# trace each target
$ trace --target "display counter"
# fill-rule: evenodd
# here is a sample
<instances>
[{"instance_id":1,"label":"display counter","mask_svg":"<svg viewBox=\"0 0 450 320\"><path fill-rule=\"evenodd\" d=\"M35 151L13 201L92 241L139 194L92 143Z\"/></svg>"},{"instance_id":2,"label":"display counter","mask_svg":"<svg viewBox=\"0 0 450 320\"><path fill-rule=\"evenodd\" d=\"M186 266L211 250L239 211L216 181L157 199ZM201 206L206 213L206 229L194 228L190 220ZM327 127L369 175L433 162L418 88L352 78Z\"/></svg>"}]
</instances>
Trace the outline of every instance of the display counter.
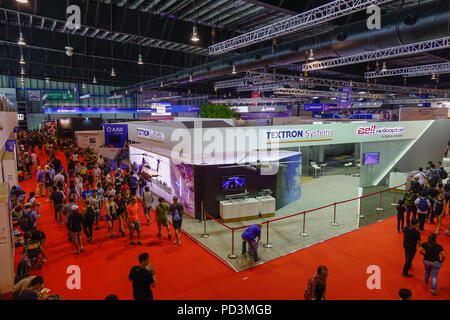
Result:
<instances>
[{"instance_id":1,"label":"display counter","mask_svg":"<svg viewBox=\"0 0 450 320\"><path fill-rule=\"evenodd\" d=\"M247 220L255 219L259 217L259 213L260 203L257 199L253 198L249 198L245 199L240 199L228 200L220 201L220 216L223 222L231 222Z\"/></svg>"},{"instance_id":2,"label":"display counter","mask_svg":"<svg viewBox=\"0 0 450 320\"><path fill-rule=\"evenodd\" d=\"M259 196L261 197L256 197L260 204L260 214L262 218L271 217L275 215L276 208L276 204L275 200L276 199L271 196Z\"/></svg>"},{"instance_id":3,"label":"display counter","mask_svg":"<svg viewBox=\"0 0 450 320\"><path fill-rule=\"evenodd\" d=\"M275 198L268 196L261 196L254 198L240 199L228 200L220 201L220 216L223 222L232 222L256 219L260 217L265 218L274 216L276 211L275 206Z\"/></svg>"}]
</instances>

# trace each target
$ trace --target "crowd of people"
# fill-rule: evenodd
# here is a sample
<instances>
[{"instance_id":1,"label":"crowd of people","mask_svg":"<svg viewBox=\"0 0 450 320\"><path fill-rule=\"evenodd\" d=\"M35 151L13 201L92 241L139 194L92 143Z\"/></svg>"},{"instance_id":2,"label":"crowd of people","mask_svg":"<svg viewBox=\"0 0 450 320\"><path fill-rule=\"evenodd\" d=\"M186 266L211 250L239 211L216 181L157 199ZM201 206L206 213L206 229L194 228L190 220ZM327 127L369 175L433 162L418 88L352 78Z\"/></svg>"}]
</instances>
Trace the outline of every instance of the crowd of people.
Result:
<instances>
[{"instance_id":1,"label":"crowd of people","mask_svg":"<svg viewBox=\"0 0 450 320\"><path fill-rule=\"evenodd\" d=\"M445 214L449 214L450 202L450 183L447 179L448 175L440 161L436 165L430 160L426 169L420 167L417 173L410 182L405 194L404 198L399 200L397 207L397 232L403 231L404 235L403 245L405 250L405 262L402 273L406 277L414 277L409 271L412 267L412 263L417 251L424 256L423 261L425 271L424 280L427 284L431 277L431 293L436 296L438 273L445 259L445 253L441 245L437 243L437 236L440 234L442 226L442 220ZM423 232L426 223L436 225L435 231L430 234L426 242L421 242L421 232ZM449 237L450 223L444 233Z\"/></svg>"},{"instance_id":2,"label":"crowd of people","mask_svg":"<svg viewBox=\"0 0 450 320\"><path fill-rule=\"evenodd\" d=\"M169 214L172 218L175 239L174 243L180 246L180 231L182 224L184 209L177 196L173 196L171 203L162 197L156 198L149 188L149 181L131 171L118 168L114 170L110 161L105 160L102 155L97 156L93 150L77 147L72 139L58 139L44 130L22 131L19 137L19 166L24 179L36 175L36 189L28 194L19 186L12 187L11 192L14 225L19 227L26 238L41 238L41 262L45 263L47 259L44 249L45 235L39 228L40 209L41 203L37 200L42 198L49 203L56 223L66 228L68 241L73 242L75 255L85 251L86 243L92 242L97 232L103 232L99 221L105 221L107 226L106 232L107 238L126 237L127 228L130 245L141 245L142 224L151 224L151 209L154 208L158 231L157 236L163 238L161 228L167 229L167 240L173 239L169 223ZM61 153L66 157L66 167L61 160ZM138 277L135 271L129 278ZM141 223L141 216L145 217L146 221Z\"/></svg>"}]
</instances>

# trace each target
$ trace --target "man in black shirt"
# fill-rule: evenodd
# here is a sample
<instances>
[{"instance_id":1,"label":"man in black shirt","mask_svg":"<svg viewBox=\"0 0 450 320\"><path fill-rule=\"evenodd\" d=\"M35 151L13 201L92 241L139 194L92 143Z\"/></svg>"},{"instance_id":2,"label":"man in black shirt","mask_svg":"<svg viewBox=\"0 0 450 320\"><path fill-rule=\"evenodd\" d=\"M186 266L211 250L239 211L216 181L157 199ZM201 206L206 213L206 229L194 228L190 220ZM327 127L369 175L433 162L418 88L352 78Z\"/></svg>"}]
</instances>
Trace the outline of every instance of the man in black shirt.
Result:
<instances>
[{"instance_id":1,"label":"man in black shirt","mask_svg":"<svg viewBox=\"0 0 450 320\"><path fill-rule=\"evenodd\" d=\"M129 274L129 278L132 282L133 292L133 296L135 300L153 300L153 294L151 288L156 286L155 271L152 265L149 264L149 257L148 253L144 253L139 256L139 265L132 267Z\"/></svg>"},{"instance_id":2,"label":"man in black shirt","mask_svg":"<svg viewBox=\"0 0 450 320\"><path fill-rule=\"evenodd\" d=\"M55 217L55 221L58 221L58 216L59 218L59 223L62 224L62 211L64 204L64 195L62 191L53 186L53 191L51 195L50 194L51 205L53 205Z\"/></svg>"},{"instance_id":3,"label":"man in black shirt","mask_svg":"<svg viewBox=\"0 0 450 320\"><path fill-rule=\"evenodd\" d=\"M420 247L420 233L417 229L419 225L419 221L414 218L411 221L411 225L404 228L404 243L403 243L405 251L405 263L403 269L403 276L408 277L414 276L408 273L408 272L412 265L412 262L416 253L418 247Z\"/></svg>"},{"instance_id":4,"label":"man in black shirt","mask_svg":"<svg viewBox=\"0 0 450 320\"><path fill-rule=\"evenodd\" d=\"M169 212L172 216L172 221L175 232L176 238L175 244L181 245L179 244L181 244L180 240L179 229L181 229L184 210L184 208L182 204L178 202L178 198L177 196L173 196L173 202L170 206L169 208ZM174 216L178 215L178 217Z\"/></svg>"}]
</instances>

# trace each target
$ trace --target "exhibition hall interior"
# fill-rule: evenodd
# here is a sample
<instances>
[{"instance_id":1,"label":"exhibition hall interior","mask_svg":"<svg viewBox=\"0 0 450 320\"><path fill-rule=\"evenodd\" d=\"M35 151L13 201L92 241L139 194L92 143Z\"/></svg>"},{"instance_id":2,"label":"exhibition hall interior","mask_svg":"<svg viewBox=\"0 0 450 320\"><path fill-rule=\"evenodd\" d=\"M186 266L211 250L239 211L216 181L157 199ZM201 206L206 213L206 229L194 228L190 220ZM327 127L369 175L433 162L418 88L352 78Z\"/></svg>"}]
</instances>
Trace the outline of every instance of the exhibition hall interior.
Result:
<instances>
[{"instance_id":1,"label":"exhibition hall interior","mask_svg":"<svg viewBox=\"0 0 450 320\"><path fill-rule=\"evenodd\" d=\"M0 8L0 300L450 300L450 268L445 257L450 248L450 155L450 1L444 0L61 0L2 0Z\"/></svg>"}]
</instances>

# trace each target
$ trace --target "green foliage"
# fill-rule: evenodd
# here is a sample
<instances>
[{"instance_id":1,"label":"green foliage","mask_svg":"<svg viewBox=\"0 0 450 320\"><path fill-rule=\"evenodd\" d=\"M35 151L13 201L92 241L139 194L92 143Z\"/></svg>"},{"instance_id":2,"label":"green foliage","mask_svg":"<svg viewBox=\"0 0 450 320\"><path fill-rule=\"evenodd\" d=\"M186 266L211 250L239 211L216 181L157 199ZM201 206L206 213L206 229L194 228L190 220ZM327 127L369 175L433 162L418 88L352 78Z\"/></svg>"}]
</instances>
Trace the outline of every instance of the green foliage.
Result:
<instances>
[{"instance_id":1,"label":"green foliage","mask_svg":"<svg viewBox=\"0 0 450 320\"><path fill-rule=\"evenodd\" d=\"M199 117L204 118L238 118L239 116L235 111L231 109L228 105L220 104L217 105L208 103L208 104L203 105L200 109Z\"/></svg>"}]
</instances>

